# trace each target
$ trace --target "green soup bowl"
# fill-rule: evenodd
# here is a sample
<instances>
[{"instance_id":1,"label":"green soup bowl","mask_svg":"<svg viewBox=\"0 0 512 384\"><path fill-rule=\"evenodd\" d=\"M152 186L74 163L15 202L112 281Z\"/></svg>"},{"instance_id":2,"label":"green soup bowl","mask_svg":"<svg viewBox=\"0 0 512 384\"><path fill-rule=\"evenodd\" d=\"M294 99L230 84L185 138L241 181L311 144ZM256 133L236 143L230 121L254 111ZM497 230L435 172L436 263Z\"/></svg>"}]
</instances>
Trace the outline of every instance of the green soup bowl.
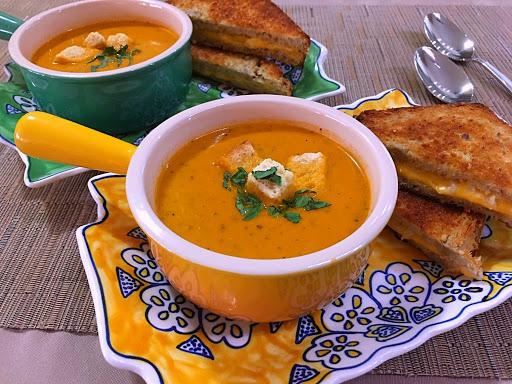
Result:
<instances>
[{"instance_id":1,"label":"green soup bowl","mask_svg":"<svg viewBox=\"0 0 512 384\"><path fill-rule=\"evenodd\" d=\"M190 86L192 72L190 50L190 40L192 32L192 23L186 14L174 6L159 1L147 0L87 0L51 9L36 16L25 22L5 15L0 15L0 38L9 39L9 52L13 60L20 66L28 88L41 110L93 128L99 131L114 135L156 126L173 114L179 105L184 101ZM114 70L101 72L75 73L50 70L36 65L30 61L35 51L52 38L71 29L107 20L114 25L116 20L133 20L150 22L170 28L180 36L177 42L163 53L143 62Z\"/></svg>"}]
</instances>

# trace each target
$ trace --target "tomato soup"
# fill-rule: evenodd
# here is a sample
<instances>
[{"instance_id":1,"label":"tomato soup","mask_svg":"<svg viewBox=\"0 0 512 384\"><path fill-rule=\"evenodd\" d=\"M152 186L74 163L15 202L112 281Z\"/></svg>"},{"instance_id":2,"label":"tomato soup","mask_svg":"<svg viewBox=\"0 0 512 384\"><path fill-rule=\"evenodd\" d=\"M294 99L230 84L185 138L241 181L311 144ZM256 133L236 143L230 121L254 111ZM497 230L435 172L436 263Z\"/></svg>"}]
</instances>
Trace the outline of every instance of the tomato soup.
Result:
<instances>
[{"instance_id":1,"label":"tomato soup","mask_svg":"<svg viewBox=\"0 0 512 384\"><path fill-rule=\"evenodd\" d=\"M137 21L117 21L113 20L85 26L67 31L53 38L38 49L31 59L33 63L42 67L53 70L67 72L86 72L107 71L132 65L145 61L163 52L172 46L179 38L178 34L166 27L147 22Z\"/></svg>"},{"instance_id":2,"label":"tomato soup","mask_svg":"<svg viewBox=\"0 0 512 384\"><path fill-rule=\"evenodd\" d=\"M348 151L331 139L321 134L319 128L316 132L295 126L292 122L270 121L251 122L223 128L192 140L172 156L163 169L156 186L156 212L165 225L181 237L199 246L223 254L252 259L271 259L295 257L324 249L347 237L361 225L368 215L371 195L367 176ZM291 156L321 153L325 161L324 184L316 191L301 189L292 183L286 195L277 203L263 203L264 199L257 195L254 200L248 192L249 180L244 187L242 181L252 175L270 185L278 173L270 165L268 170L229 173L221 165L220 159L235 148L248 141L266 164L289 164ZM298 169L291 167L285 171L295 173L298 179ZM278 180L284 187L285 181L284 176Z\"/></svg>"}]
</instances>

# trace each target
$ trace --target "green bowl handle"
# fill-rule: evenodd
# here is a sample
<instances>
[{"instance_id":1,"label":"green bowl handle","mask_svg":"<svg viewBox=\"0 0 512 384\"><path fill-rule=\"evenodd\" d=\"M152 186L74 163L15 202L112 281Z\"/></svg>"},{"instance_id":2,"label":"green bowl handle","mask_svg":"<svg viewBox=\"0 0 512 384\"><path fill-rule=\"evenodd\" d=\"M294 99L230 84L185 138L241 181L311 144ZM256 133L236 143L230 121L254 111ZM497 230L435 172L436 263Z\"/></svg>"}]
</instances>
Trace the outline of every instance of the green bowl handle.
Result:
<instances>
[{"instance_id":1,"label":"green bowl handle","mask_svg":"<svg viewBox=\"0 0 512 384\"><path fill-rule=\"evenodd\" d=\"M5 40L9 40L12 35L17 28L24 22L17 18L0 11L0 39Z\"/></svg>"}]
</instances>

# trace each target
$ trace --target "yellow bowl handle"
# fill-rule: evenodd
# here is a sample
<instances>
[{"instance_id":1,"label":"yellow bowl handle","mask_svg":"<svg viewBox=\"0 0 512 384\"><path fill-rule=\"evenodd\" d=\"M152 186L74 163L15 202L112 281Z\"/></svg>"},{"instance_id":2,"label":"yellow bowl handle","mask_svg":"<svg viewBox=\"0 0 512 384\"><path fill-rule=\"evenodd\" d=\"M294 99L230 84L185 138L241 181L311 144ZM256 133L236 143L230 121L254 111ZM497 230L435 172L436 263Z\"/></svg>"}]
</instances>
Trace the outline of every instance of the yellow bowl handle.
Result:
<instances>
[{"instance_id":1,"label":"yellow bowl handle","mask_svg":"<svg viewBox=\"0 0 512 384\"><path fill-rule=\"evenodd\" d=\"M15 144L18 149L25 154L37 158L109 172L121 174L126 174L131 159L137 147L123 141L62 118L42 112L30 112L23 116L18 122L15 129Z\"/></svg>"}]
</instances>

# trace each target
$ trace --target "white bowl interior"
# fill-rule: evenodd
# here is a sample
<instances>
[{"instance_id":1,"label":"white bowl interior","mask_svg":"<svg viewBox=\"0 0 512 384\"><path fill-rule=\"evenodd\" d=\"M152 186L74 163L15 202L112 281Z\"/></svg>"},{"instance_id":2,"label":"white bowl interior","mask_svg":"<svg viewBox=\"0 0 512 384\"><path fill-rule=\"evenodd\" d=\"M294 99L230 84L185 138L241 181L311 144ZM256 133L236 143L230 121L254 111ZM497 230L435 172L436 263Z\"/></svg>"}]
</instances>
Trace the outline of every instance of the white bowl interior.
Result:
<instances>
[{"instance_id":1,"label":"white bowl interior","mask_svg":"<svg viewBox=\"0 0 512 384\"><path fill-rule=\"evenodd\" d=\"M167 54L169 50L174 50L185 43L189 38L192 30L190 22L187 16L177 8L163 2L143 0L91 0L66 5L47 11L35 16L23 24L15 33L9 43L9 50L15 62L25 67L41 72L62 75L62 72L44 69L30 62L32 55L44 44L58 35L72 29L104 21L127 20L145 21L169 27L180 35L180 39L168 50L156 57ZM106 74L104 72L100 72L86 75ZM65 73L68 77L75 74ZM129 69L135 69L135 65Z\"/></svg>"},{"instance_id":2,"label":"white bowl interior","mask_svg":"<svg viewBox=\"0 0 512 384\"><path fill-rule=\"evenodd\" d=\"M134 155L128 173L127 183L128 199L133 213L141 225L149 224L153 233L163 239L170 239L174 233L164 226L154 214L156 182L163 166L179 148L192 139L211 131L228 125L244 121L267 119L286 120L296 122L298 126L317 131L320 126L322 133L339 143L349 151L364 170L369 178L371 190L371 209L367 220L357 231L342 242L346 242L349 247L345 250L339 249L324 260L330 260L340 256L351 247L357 248L357 242L365 243L364 238L370 241L382 230L392 212L396 198L397 181L395 168L389 154L374 134L354 119L332 108L314 102L291 98L275 96L238 96L235 100L220 100L195 107L170 118L154 130L143 142ZM270 260L272 262L286 262L290 260L297 260L310 255L281 260ZM269 260L252 260L233 258L247 262L264 262ZM376 234L369 230L370 224L379 228ZM194 251L214 253L195 246ZM314 254L330 250L334 246ZM193 250L186 249L186 255ZM180 242L190 243L180 238Z\"/></svg>"}]
</instances>

